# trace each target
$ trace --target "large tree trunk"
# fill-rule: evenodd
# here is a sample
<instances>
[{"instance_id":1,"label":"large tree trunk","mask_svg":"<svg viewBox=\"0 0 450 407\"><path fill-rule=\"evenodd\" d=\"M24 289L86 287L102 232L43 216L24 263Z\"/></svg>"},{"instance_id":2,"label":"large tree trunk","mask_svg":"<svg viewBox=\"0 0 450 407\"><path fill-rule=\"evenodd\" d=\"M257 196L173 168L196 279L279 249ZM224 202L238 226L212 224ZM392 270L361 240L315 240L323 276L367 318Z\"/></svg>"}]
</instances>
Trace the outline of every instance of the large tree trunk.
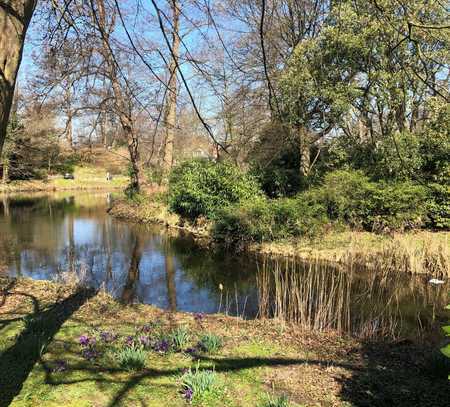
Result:
<instances>
[{"instance_id":1,"label":"large tree trunk","mask_svg":"<svg viewBox=\"0 0 450 407\"><path fill-rule=\"evenodd\" d=\"M0 2L0 157L2 152L12 103L18 70L21 62L25 37L37 0L5 0Z\"/></svg>"},{"instance_id":2,"label":"large tree trunk","mask_svg":"<svg viewBox=\"0 0 450 407\"><path fill-rule=\"evenodd\" d=\"M169 75L168 92L165 110L165 138L163 164L163 183L167 182L169 173L171 169L173 161L173 147L175 134L176 122L177 94L177 72L176 72L178 63L180 42L179 31L180 6L178 0L171 0L172 16L173 16L172 27L172 47L173 53L169 67Z\"/></svg>"}]
</instances>

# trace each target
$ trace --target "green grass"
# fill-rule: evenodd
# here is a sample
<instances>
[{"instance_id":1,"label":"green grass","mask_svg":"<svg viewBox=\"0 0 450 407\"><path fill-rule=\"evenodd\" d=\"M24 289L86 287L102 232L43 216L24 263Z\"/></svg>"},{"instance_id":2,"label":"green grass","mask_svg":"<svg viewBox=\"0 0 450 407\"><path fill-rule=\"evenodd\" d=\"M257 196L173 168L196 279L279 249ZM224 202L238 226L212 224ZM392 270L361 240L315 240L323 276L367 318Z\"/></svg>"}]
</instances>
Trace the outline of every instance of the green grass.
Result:
<instances>
[{"instance_id":1,"label":"green grass","mask_svg":"<svg viewBox=\"0 0 450 407\"><path fill-rule=\"evenodd\" d=\"M107 169L105 168L89 165L75 167L73 180L65 180L62 176L52 177L45 181L38 180L20 181L13 181L7 184L0 184L0 192L45 191L61 190L88 189L114 189L125 188L129 182L128 176L120 175L115 175L111 181L106 180Z\"/></svg>"}]
</instances>

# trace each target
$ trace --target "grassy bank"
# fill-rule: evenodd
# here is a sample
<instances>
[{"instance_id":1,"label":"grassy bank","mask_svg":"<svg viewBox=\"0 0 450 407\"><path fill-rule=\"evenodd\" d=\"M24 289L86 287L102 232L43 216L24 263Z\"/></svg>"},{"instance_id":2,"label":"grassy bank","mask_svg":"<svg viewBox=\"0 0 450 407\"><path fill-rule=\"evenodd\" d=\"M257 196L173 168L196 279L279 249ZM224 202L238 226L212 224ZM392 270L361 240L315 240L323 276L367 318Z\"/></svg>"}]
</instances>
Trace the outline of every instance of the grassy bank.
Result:
<instances>
[{"instance_id":1,"label":"grassy bank","mask_svg":"<svg viewBox=\"0 0 450 407\"><path fill-rule=\"evenodd\" d=\"M357 257L362 261L369 262L384 260L384 266L393 262L403 262L403 271L415 273L429 273L444 276L450 276L450 232L413 231L400 233L382 234L344 230L340 231L329 230L315 238L302 238L280 239L276 241L258 243L254 242L247 245L245 249L253 252L310 259L320 259L334 261L345 261L348 256ZM211 230L213 224L203 219L195 222L190 222L175 214L171 213L165 205L158 201L144 198L136 201L124 200L116 201L109 213L115 217L140 223L157 223L172 228L182 229L213 242Z\"/></svg>"},{"instance_id":2,"label":"grassy bank","mask_svg":"<svg viewBox=\"0 0 450 407\"><path fill-rule=\"evenodd\" d=\"M124 189L127 185L129 180L126 176L120 175L115 175L111 181L106 180L107 169L96 166L79 166L74 169L74 180L67 180L60 176L55 177L45 180L14 181L7 183L0 183L0 192L8 193L19 192L54 191L73 190L112 189Z\"/></svg>"},{"instance_id":3,"label":"grassy bank","mask_svg":"<svg viewBox=\"0 0 450 407\"><path fill-rule=\"evenodd\" d=\"M441 361L433 351L434 346L415 345L409 342L383 343L367 343L339 336L335 332L315 333L267 320L247 321L221 315L197 315L165 312L146 305L122 306L103 293L98 294L47 282L1 279L0 284L0 368L0 405L27 406L41 405L52 406L137 406L182 406L190 403L203 406L268 406L267 399L286 395L292 406L409 405L444 406L449 384ZM122 350L131 348L130 341L145 343L137 363L124 362ZM219 339L222 346L204 348L195 346L206 333ZM185 390L200 377L208 379L208 390L201 391L196 387L193 395ZM170 347L162 345L165 339Z\"/></svg>"}]
</instances>

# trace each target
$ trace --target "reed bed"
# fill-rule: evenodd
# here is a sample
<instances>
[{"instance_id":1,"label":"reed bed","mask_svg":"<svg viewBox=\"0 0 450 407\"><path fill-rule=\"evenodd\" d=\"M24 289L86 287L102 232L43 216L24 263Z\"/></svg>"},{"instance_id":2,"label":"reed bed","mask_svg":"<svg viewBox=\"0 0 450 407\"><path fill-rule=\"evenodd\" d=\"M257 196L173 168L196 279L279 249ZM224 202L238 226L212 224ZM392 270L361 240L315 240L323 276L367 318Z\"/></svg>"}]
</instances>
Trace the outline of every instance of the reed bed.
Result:
<instances>
[{"instance_id":1,"label":"reed bed","mask_svg":"<svg viewBox=\"0 0 450 407\"><path fill-rule=\"evenodd\" d=\"M275 318L294 323L306 329L319 331L334 330L361 338L387 337L393 339L405 337L421 337L435 329L448 299L446 285L432 286L424 276L409 275L411 264L405 266L401 258L391 251L385 251L383 255L365 257L360 253L349 252L346 257L334 262L317 258L306 261L296 258L264 258L260 261L257 276L257 284L259 300L259 316L263 318ZM432 263L440 267L443 263Z\"/></svg>"}]
</instances>

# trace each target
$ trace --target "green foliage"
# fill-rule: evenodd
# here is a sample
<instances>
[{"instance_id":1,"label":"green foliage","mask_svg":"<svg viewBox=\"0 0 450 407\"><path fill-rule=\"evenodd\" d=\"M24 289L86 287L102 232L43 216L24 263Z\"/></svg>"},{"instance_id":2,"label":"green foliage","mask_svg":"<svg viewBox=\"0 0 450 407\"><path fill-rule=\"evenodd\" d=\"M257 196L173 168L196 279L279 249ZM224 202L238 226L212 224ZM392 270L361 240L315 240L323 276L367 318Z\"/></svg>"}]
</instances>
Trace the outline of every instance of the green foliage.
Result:
<instances>
[{"instance_id":1,"label":"green foliage","mask_svg":"<svg viewBox=\"0 0 450 407\"><path fill-rule=\"evenodd\" d=\"M203 335L202 335L200 339L198 344L201 350L208 353L214 353L218 351L223 347L223 343L222 338L215 334L211 333L207 333Z\"/></svg>"},{"instance_id":2,"label":"green foliage","mask_svg":"<svg viewBox=\"0 0 450 407\"><path fill-rule=\"evenodd\" d=\"M320 202L314 202L312 194L306 193L293 198L283 198L276 200L258 199L254 201L248 201L238 206L226 208L217 217L214 225L213 234L216 239L230 245L244 245L251 242L271 241L277 239L284 239L302 236L314 236L322 229L327 220L325 209Z\"/></svg>"},{"instance_id":3,"label":"green foliage","mask_svg":"<svg viewBox=\"0 0 450 407\"><path fill-rule=\"evenodd\" d=\"M195 160L187 161L174 168L171 174L169 184L169 205L172 211L186 218L193 220L201 216L213 218L219 209L261 195L256 181L249 175L245 173L231 163L216 163L206 160Z\"/></svg>"},{"instance_id":4,"label":"green foliage","mask_svg":"<svg viewBox=\"0 0 450 407\"><path fill-rule=\"evenodd\" d=\"M290 404L288 399L286 395L276 396L272 396L268 395L267 400L265 400L261 405L260 403L260 407L289 407Z\"/></svg>"},{"instance_id":5,"label":"green foliage","mask_svg":"<svg viewBox=\"0 0 450 407\"><path fill-rule=\"evenodd\" d=\"M186 373L184 373L181 378L181 382L185 396L189 401L194 401L203 398L213 391L217 386L218 381L217 376L215 372L211 370L199 370L198 364L196 368L193 372L190 368Z\"/></svg>"},{"instance_id":6,"label":"green foliage","mask_svg":"<svg viewBox=\"0 0 450 407\"><path fill-rule=\"evenodd\" d=\"M190 338L190 334L188 330L183 327L179 327L171 333L170 338L173 346L175 350L182 350L186 348L189 342Z\"/></svg>"},{"instance_id":7,"label":"green foliage","mask_svg":"<svg viewBox=\"0 0 450 407\"><path fill-rule=\"evenodd\" d=\"M322 202L327 209L327 213L330 219L344 223L356 228L362 228L372 231L381 231L387 229L399 230L416 228L424 225L426 221L426 189L422 186L409 182L383 183L372 182L361 171L351 171L339 170L326 175L323 185L315 191L318 200Z\"/></svg>"},{"instance_id":8,"label":"green foliage","mask_svg":"<svg viewBox=\"0 0 450 407\"><path fill-rule=\"evenodd\" d=\"M446 230L450 229L450 187L447 185L433 184L429 184L428 187L427 214L428 218L427 225L435 229L442 229Z\"/></svg>"},{"instance_id":9,"label":"green foliage","mask_svg":"<svg viewBox=\"0 0 450 407\"><path fill-rule=\"evenodd\" d=\"M127 370L135 370L133 371L142 370L145 366L147 358L147 353L142 347L138 346L125 346L115 352L115 357L120 367L121 367Z\"/></svg>"}]
</instances>

